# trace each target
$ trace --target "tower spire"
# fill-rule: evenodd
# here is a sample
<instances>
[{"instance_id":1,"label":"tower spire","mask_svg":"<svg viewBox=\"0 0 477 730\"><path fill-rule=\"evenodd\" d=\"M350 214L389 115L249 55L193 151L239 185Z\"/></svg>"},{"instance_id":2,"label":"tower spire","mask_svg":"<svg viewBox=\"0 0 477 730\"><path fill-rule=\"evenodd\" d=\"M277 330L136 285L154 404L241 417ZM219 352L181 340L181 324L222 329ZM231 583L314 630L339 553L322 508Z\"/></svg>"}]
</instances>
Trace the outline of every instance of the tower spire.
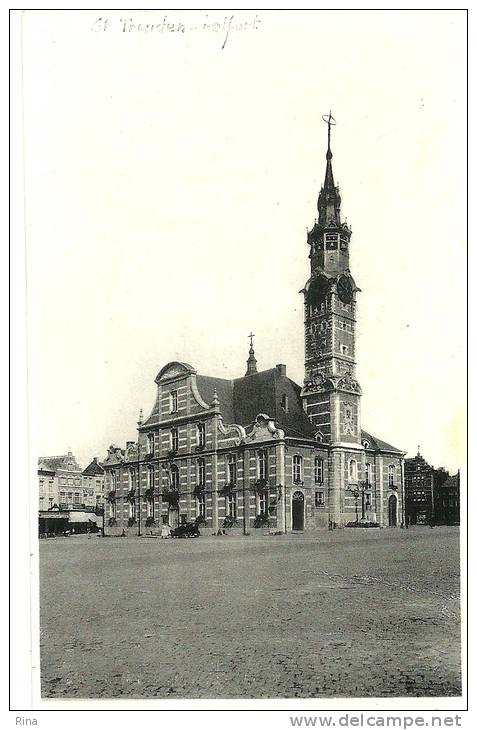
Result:
<instances>
[{"instance_id":1,"label":"tower spire","mask_svg":"<svg viewBox=\"0 0 477 730\"><path fill-rule=\"evenodd\" d=\"M319 224L323 226L340 224L340 207L341 201L339 191L337 186L335 186L332 168L331 135L331 127L336 125L336 121L330 111L328 115L323 115L322 118L328 126L328 145L326 155L326 170L324 183L321 189L318 199Z\"/></svg>"},{"instance_id":2,"label":"tower spire","mask_svg":"<svg viewBox=\"0 0 477 730\"><path fill-rule=\"evenodd\" d=\"M257 373L257 359L256 361L253 345L253 339L255 336L252 331L248 336L250 339L250 343L249 356L247 362L247 370L244 376L248 376Z\"/></svg>"}]
</instances>

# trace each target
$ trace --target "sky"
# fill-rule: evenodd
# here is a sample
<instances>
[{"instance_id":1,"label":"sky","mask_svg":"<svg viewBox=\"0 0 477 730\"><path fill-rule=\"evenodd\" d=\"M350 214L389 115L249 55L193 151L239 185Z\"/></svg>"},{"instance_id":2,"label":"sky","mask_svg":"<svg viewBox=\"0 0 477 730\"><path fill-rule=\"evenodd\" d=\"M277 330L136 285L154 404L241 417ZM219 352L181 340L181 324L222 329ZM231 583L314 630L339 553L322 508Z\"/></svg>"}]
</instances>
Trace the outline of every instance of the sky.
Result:
<instances>
[{"instance_id":1,"label":"sky","mask_svg":"<svg viewBox=\"0 0 477 730\"><path fill-rule=\"evenodd\" d=\"M154 377L172 359L191 363L199 373L234 379L245 374L249 332L253 329L259 370L286 362L290 378L303 382L304 345L302 288L310 272L305 230L315 222L317 197L325 174L326 126L320 118L330 110L337 121L332 133L333 171L342 195L342 214L353 228L350 269L361 291L358 302L357 375L363 389L361 422L366 430L414 456L418 446L429 463L456 471L465 461L466 376L466 156L465 15L464 11L234 11L190 11L102 11L26 12L23 17L23 67L27 312L31 451L40 456L74 452L83 467L95 456L104 457L108 445L135 438L139 408L149 414L155 399Z\"/></svg>"}]
</instances>

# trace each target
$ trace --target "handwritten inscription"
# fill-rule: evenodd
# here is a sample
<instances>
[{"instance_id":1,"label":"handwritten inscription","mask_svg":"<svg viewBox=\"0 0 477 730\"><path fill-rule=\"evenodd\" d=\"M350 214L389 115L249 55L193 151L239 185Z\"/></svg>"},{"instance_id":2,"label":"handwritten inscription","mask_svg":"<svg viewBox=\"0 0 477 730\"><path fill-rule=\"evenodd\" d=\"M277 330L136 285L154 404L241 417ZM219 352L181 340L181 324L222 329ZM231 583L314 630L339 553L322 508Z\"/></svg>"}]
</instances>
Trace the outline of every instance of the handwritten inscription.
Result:
<instances>
[{"instance_id":1,"label":"handwritten inscription","mask_svg":"<svg viewBox=\"0 0 477 730\"><path fill-rule=\"evenodd\" d=\"M134 18L115 18L100 17L92 24L91 31L96 33L113 32L125 34L147 34L152 35L171 34L182 35L199 32L216 34L220 39L223 50L232 34L258 30L262 21L259 15L255 15L248 18L238 17L232 15L226 16L219 21L213 20L206 14L199 23L189 24L179 21L179 23L165 14L158 23L149 23L139 22Z\"/></svg>"}]
</instances>

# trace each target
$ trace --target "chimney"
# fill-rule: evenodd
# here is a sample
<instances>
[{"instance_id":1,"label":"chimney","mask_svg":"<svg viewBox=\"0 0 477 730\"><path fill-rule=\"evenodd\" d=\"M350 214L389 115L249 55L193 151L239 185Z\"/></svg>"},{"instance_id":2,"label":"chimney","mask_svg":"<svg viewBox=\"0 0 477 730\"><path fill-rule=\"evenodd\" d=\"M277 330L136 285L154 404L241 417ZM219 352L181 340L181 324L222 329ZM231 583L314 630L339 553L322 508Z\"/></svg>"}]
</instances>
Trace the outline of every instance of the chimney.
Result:
<instances>
[{"instance_id":1,"label":"chimney","mask_svg":"<svg viewBox=\"0 0 477 730\"><path fill-rule=\"evenodd\" d=\"M278 364L277 363L276 368L280 376L285 377L286 377L286 365L284 364Z\"/></svg>"},{"instance_id":2,"label":"chimney","mask_svg":"<svg viewBox=\"0 0 477 730\"><path fill-rule=\"evenodd\" d=\"M98 457L94 457L93 460L94 463L97 463L98 461Z\"/></svg>"}]
</instances>

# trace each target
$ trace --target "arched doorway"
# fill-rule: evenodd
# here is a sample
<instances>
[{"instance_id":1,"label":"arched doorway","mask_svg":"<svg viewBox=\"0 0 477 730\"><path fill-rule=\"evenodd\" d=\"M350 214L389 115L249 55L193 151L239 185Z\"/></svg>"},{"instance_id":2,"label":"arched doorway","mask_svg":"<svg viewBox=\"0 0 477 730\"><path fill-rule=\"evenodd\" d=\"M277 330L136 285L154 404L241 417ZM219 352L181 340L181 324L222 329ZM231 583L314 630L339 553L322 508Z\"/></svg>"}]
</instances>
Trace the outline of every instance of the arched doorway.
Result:
<instances>
[{"instance_id":1,"label":"arched doorway","mask_svg":"<svg viewBox=\"0 0 477 730\"><path fill-rule=\"evenodd\" d=\"M292 497L292 530L303 531L304 527L304 496L302 492L296 490Z\"/></svg>"},{"instance_id":2,"label":"arched doorway","mask_svg":"<svg viewBox=\"0 0 477 730\"><path fill-rule=\"evenodd\" d=\"M388 502L388 523L390 527L397 527L397 497L394 495L390 495Z\"/></svg>"}]
</instances>

